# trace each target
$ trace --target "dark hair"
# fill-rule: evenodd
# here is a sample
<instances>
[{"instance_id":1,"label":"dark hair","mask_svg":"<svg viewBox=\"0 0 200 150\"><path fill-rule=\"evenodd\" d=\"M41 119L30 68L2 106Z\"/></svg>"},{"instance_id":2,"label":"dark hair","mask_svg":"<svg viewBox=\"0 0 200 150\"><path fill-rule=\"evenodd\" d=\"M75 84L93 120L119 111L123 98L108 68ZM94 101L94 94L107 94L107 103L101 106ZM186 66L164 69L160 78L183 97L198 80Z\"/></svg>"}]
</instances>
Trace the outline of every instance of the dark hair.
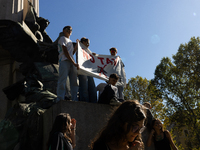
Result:
<instances>
[{"instance_id":1,"label":"dark hair","mask_svg":"<svg viewBox=\"0 0 200 150\"><path fill-rule=\"evenodd\" d=\"M113 47L108 50L112 51L110 50L115 50L117 53L117 48Z\"/></svg>"},{"instance_id":2,"label":"dark hair","mask_svg":"<svg viewBox=\"0 0 200 150\"><path fill-rule=\"evenodd\" d=\"M117 81L119 78L119 76L115 73L112 74L111 73L109 77L112 78L116 79Z\"/></svg>"},{"instance_id":3,"label":"dark hair","mask_svg":"<svg viewBox=\"0 0 200 150\"><path fill-rule=\"evenodd\" d=\"M80 41L82 43L88 41L89 41L89 39L85 37L82 37Z\"/></svg>"},{"instance_id":4,"label":"dark hair","mask_svg":"<svg viewBox=\"0 0 200 150\"><path fill-rule=\"evenodd\" d=\"M94 141L91 145L91 148L93 148L94 143L98 141L102 141L106 143L110 142L114 142L114 144L118 144L120 140L125 140L126 138L127 133L129 132L132 126L132 124L145 119L146 117L142 109L142 107L140 103L136 100L127 100L120 105L112 115L107 124L100 133L99 135ZM142 141L140 137L141 135L139 134L135 139ZM127 128L125 131L124 126L127 122Z\"/></svg>"},{"instance_id":5,"label":"dark hair","mask_svg":"<svg viewBox=\"0 0 200 150\"><path fill-rule=\"evenodd\" d=\"M66 29L70 30L72 27L70 26L65 26L63 29L63 31Z\"/></svg>"},{"instance_id":6,"label":"dark hair","mask_svg":"<svg viewBox=\"0 0 200 150\"><path fill-rule=\"evenodd\" d=\"M162 124L161 131L164 132L164 130L162 122L161 123L160 119L156 118L152 120L152 129L155 129L153 127L156 121L158 121Z\"/></svg>"},{"instance_id":7,"label":"dark hair","mask_svg":"<svg viewBox=\"0 0 200 150\"><path fill-rule=\"evenodd\" d=\"M50 145L50 144L53 134L57 132L61 132L63 133L65 138L71 142L71 139L67 136L69 135L71 131L70 128L71 118L69 114L67 113L61 113L59 114L57 115L59 116L56 116L52 129L50 132L48 141L47 146L48 148Z\"/></svg>"}]
</instances>

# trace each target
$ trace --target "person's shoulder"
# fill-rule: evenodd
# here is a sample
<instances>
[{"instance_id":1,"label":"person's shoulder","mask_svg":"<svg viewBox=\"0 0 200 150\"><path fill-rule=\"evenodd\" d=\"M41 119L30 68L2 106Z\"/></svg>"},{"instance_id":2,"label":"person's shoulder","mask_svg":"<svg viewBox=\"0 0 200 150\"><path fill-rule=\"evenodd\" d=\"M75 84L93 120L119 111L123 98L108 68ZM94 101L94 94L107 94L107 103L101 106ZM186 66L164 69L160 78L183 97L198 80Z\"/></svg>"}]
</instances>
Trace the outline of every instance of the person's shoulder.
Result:
<instances>
[{"instance_id":1,"label":"person's shoulder","mask_svg":"<svg viewBox=\"0 0 200 150\"><path fill-rule=\"evenodd\" d=\"M64 136L62 132L55 132L54 135L55 136L63 137Z\"/></svg>"},{"instance_id":2,"label":"person's shoulder","mask_svg":"<svg viewBox=\"0 0 200 150\"><path fill-rule=\"evenodd\" d=\"M167 130L164 130L164 133L169 134L171 133Z\"/></svg>"},{"instance_id":3,"label":"person's shoulder","mask_svg":"<svg viewBox=\"0 0 200 150\"><path fill-rule=\"evenodd\" d=\"M65 36L61 36L59 40L64 40L65 38Z\"/></svg>"},{"instance_id":4,"label":"person's shoulder","mask_svg":"<svg viewBox=\"0 0 200 150\"><path fill-rule=\"evenodd\" d=\"M97 85L98 90L99 89L103 88L108 84L104 83L101 83Z\"/></svg>"},{"instance_id":5,"label":"person's shoulder","mask_svg":"<svg viewBox=\"0 0 200 150\"><path fill-rule=\"evenodd\" d=\"M164 131L164 132L167 137L170 137L171 135L169 131L167 130Z\"/></svg>"}]
</instances>

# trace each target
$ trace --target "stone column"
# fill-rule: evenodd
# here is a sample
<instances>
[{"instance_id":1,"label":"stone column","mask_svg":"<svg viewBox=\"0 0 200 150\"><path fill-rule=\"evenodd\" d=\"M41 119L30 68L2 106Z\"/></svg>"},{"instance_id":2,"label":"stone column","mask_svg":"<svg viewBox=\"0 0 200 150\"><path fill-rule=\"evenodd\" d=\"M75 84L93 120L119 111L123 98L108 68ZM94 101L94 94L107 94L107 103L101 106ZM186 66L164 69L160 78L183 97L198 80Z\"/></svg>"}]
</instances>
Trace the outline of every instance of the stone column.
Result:
<instances>
[{"instance_id":1,"label":"stone column","mask_svg":"<svg viewBox=\"0 0 200 150\"><path fill-rule=\"evenodd\" d=\"M4 118L8 108L10 108L12 105L11 101L8 100L2 90L4 88L18 81L22 76L23 75L20 76L16 71L19 67L19 63L15 62L11 57L8 51L4 50L0 44L0 95L1 99L0 104L0 121ZM23 18L25 18L29 6L28 1L29 1L32 3L36 13L39 17L39 0L0 0L0 20L4 20L4 19L22 23L22 25L24 25L23 20Z\"/></svg>"},{"instance_id":2,"label":"stone column","mask_svg":"<svg viewBox=\"0 0 200 150\"><path fill-rule=\"evenodd\" d=\"M0 0L0 17L1 21L3 19L11 20L14 21L19 22L21 23L23 19L26 14L26 11L28 8L27 9L28 5L28 1L30 1L33 5L38 16L39 16L39 0Z\"/></svg>"}]
</instances>

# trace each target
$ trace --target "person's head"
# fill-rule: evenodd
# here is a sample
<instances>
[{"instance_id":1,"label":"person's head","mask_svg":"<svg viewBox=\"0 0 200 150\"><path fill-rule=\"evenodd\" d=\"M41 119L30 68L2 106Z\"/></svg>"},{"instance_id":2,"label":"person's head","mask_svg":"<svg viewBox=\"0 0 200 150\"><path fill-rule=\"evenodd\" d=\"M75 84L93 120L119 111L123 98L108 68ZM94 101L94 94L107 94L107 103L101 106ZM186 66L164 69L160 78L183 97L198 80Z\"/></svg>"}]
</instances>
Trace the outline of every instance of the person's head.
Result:
<instances>
[{"instance_id":1,"label":"person's head","mask_svg":"<svg viewBox=\"0 0 200 150\"><path fill-rule=\"evenodd\" d=\"M66 37L69 37L72 33L72 27L70 26L66 26L63 28L63 32Z\"/></svg>"},{"instance_id":2,"label":"person's head","mask_svg":"<svg viewBox=\"0 0 200 150\"><path fill-rule=\"evenodd\" d=\"M109 120L106 127L105 127L100 136L98 139L100 140L104 140L104 142L111 142L115 144L117 144L120 142L127 142L127 144L133 143L132 142L137 139L141 141L140 135L141 130L144 126L144 121L146 117L142 108L141 104L136 100L128 100L124 102L118 107Z\"/></svg>"},{"instance_id":3,"label":"person's head","mask_svg":"<svg viewBox=\"0 0 200 150\"><path fill-rule=\"evenodd\" d=\"M115 73L111 74L110 74L108 82L108 84L110 84L114 86L115 86L115 85L117 82L119 78L119 76Z\"/></svg>"},{"instance_id":4,"label":"person's head","mask_svg":"<svg viewBox=\"0 0 200 150\"><path fill-rule=\"evenodd\" d=\"M71 133L71 127L70 129L71 123L71 118L69 114L67 113L61 113L57 115L53 124L52 130L50 131L49 138L47 145L48 148L50 144L50 142L54 133L58 132L62 132L65 138L69 140L71 143L71 140L67 135Z\"/></svg>"},{"instance_id":5,"label":"person's head","mask_svg":"<svg viewBox=\"0 0 200 150\"><path fill-rule=\"evenodd\" d=\"M82 37L84 38L81 38L80 42L84 44L82 45L84 45L88 48L90 44L90 40L88 38Z\"/></svg>"},{"instance_id":6,"label":"person's head","mask_svg":"<svg viewBox=\"0 0 200 150\"><path fill-rule=\"evenodd\" d=\"M148 102L144 102L143 105L148 108L151 109L151 104Z\"/></svg>"},{"instance_id":7,"label":"person's head","mask_svg":"<svg viewBox=\"0 0 200 150\"><path fill-rule=\"evenodd\" d=\"M157 118L155 119L153 119L152 122L152 130L153 128L156 132L156 130L160 130L164 132L164 130L162 122Z\"/></svg>"},{"instance_id":8,"label":"person's head","mask_svg":"<svg viewBox=\"0 0 200 150\"><path fill-rule=\"evenodd\" d=\"M61 113L56 116L56 117L52 128L53 132L61 132L63 133L70 132L71 120L71 118L69 114L67 113Z\"/></svg>"},{"instance_id":9,"label":"person's head","mask_svg":"<svg viewBox=\"0 0 200 150\"><path fill-rule=\"evenodd\" d=\"M117 52L117 49L114 47L113 47L108 50L110 50L110 54L113 56L116 56Z\"/></svg>"}]
</instances>

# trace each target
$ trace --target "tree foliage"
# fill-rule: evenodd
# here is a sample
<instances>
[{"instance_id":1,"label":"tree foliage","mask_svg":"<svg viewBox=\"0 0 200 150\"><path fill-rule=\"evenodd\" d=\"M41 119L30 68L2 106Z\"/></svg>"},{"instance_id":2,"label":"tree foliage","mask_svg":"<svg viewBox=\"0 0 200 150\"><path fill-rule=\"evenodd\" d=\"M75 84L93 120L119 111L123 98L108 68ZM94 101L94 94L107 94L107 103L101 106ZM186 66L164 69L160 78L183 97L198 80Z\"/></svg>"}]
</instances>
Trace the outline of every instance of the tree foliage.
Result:
<instances>
[{"instance_id":1,"label":"tree foliage","mask_svg":"<svg viewBox=\"0 0 200 150\"><path fill-rule=\"evenodd\" d=\"M200 148L200 122L199 124L200 118L200 81L200 39L198 38L192 37L190 41L185 44L181 44L176 55L173 55L173 62L167 57L162 59L160 63L156 68L155 73L155 78L151 81L156 87L159 91L159 93L163 100L165 100L167 108L166 114L169 118L169 122L175 122L179 126L187 126L190 132L190 136L189 138L191 143L193 147ZM189 146L188 149L192 149Z\"/></svg>"},{"instance_id":2,"label":"tree foliage","mask_svg":"<svg viewBox=\"0 0 200 150\"><path fill-rule=\"evenodd\" d=\"M129 79L128 83L124 91L125 100L136 99L142 104L145 102L147 102L151 103L152 109L151 107L151 111L155 118L160 118L163 122L165 118L165 107L163 103L163 101L159 96L158 92L159 92L154 85L151 84L151 81L150 81L145 78L143 79L142 77L138 76L135 77L137 78L133 78Z\"/></svg>"}]
</instances>

